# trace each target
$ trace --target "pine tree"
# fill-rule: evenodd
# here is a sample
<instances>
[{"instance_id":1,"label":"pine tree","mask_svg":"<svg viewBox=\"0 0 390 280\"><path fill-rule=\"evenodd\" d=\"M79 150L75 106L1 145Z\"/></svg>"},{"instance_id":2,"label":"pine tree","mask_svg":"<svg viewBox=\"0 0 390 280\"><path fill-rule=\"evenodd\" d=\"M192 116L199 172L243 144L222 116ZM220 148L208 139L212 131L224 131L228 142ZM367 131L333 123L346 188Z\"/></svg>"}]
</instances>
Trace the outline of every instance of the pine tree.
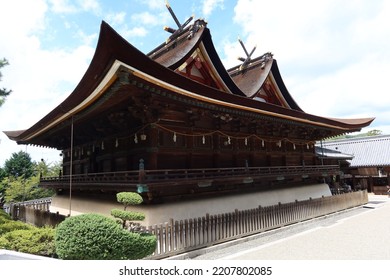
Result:
<instances>
[{"instance_id":1,"label":"pine tree","mask_svg":"<svg viewBox=\"0 0 390 280\"><path fill-rule=\"evenodd\" d=\"M0 88L0 107L2 106L5 101L5 99L12 91L5 88ZM7 59L3 58L4 59L0 59L0 69L5 66L8 65L9 65L9 63ZM0 70L0 80L1 82L2 74Z\"/></svg>"}]
</instances>

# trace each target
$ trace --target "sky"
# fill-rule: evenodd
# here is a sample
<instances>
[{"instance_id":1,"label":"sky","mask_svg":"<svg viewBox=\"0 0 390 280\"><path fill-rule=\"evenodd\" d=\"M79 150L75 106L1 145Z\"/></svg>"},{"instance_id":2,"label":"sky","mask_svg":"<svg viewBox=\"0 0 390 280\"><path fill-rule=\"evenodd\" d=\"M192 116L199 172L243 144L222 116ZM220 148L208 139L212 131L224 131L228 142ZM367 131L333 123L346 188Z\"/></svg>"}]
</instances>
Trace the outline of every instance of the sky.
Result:
<instances>
[{"instance_id":1,"label":"sky","mask_svg":"<svg viewBox=\"0 0 390 280\"><path fill-rule=\"evenodd\" d=\"M256 45L255 57L267 52L273 53L287 89L301 108L308 113L325 117L347 118L376 117L375 121L361 132L376 129L381 130L383 134L390 134L390 94L387 81L390 77L390 1L382 0L272 0L170 0L169 3L181 23L192 15L207 21L216 49L226 68L239 64L237 57L245 55L237 39L241 39L250 50ZM10 141L2 131L27 129L46 115L72 92L84 74L95 52L101 21L106 21L123 37L143 52L147 53L163 42L170 35L163 30L164 26L177 27L165 6L165 0L0 0L0 58L6 58L11 64L1 69L3 75L0 87L13 90L0 110L0 166L16 152L21 150L29 153L34 161L44 160L49 163L60 161L59 150L20 145Z\"/></svg>"}]
</instances>

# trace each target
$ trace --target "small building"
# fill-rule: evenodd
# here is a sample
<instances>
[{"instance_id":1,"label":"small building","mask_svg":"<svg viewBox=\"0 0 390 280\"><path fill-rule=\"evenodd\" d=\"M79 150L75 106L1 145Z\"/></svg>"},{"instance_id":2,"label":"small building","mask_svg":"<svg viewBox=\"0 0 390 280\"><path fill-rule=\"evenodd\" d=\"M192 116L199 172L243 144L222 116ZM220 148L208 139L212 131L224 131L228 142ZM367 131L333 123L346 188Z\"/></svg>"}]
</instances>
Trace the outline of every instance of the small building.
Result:
<instances>
[{"instance_id":1,"label":"small building","mask_svg":"<svg viewBox=\"0 0 390 280\"><path fill-rule=\"evenodd\" d=\"M108 213L115 203L115 193L122 191L133 191L142 194L145 203L141 207L148 219L147 223L162 222L169 218L185 218L268 205L330 195L329 189L323 179L340 173L339 165L323 165L315 154L315 142L325 138L361 130L372 122L373 118L351 120L328 118L305 113L292 98L283 81L276 61L270 52L254 58L244 49L247 55L236 67L225 69L214 47L210 31L205 20L196 20L190 25L173 30L167 41L147 54L141 52L123 38L106 23L102 22L96 52L84 76L69 97L31 127L25 130L4 132L8 137L18 143L59 149L63 157L63 171L57 178L41 178L40 185L58 191L52 202L53 211L79 213L93 211Z\"/></svg>"},{"instance_id":2,"label":"small building","mask_svg":"<svg viewBox=\"0 0 390 280\"><path fill-rule=\"evenodd\" d=\"M332 141L324 141L322 144L323 147L336 153L352 155L352 158L338 159L343 175L341 178L345 182L349 184L356 189L368 189L368 191L377 194L387 194L387 186L390 185L390 135L380 135L368 137L350 138Z\"/></svg>"}]
</instances>

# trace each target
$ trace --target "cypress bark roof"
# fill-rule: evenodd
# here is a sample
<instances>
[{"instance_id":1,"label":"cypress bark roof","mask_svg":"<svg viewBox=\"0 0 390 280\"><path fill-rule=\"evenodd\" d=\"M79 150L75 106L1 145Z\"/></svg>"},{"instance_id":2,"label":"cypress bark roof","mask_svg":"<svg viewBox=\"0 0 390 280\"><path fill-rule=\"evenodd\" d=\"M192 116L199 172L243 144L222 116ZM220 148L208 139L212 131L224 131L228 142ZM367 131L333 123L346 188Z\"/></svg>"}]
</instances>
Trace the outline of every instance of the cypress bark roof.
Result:
<instances>
[{"instance_id":1,"label":"cypress bark roof","mask_svg":"<svg viewBox=\"0 0 390 280\"><path fill-rule=\"evenodd\" d=\"M270 54L266 54L250 61L245 69L240 69L240 65L226 70L215 50L209 30L203 21L197 21L169 42L163 44L148 54L144 54L124 39L106 23L102 21L99 39L95 53L89 67L80 81L71 94L60 104L30 128L23 130L3 132L11 139L21 144L32 144L52 147L53 145L44 139L47 133L53 134L61 128L69 127L72 116L78 115L84 119L90 114L99 114L97 108L105 108L120 103L122 99L111 96L123 90L137 91L141 85L154 92L160 92L176 100L184 100L188 103L204 104L211 108L222 111L227 109L286 121L319 128L324 128L332 131L329 136L358 131L363 127L370 125L374 118L351 119L339 119L322 117L309 114L302 111L293 99L283 82L275 59ZM216 86L208 86L184 76L180 71L196 53L198 59L202 59L203 66L207 68ZM262 102L255 99L265 95L275 102Z\"/></svg>"}]
</instances>

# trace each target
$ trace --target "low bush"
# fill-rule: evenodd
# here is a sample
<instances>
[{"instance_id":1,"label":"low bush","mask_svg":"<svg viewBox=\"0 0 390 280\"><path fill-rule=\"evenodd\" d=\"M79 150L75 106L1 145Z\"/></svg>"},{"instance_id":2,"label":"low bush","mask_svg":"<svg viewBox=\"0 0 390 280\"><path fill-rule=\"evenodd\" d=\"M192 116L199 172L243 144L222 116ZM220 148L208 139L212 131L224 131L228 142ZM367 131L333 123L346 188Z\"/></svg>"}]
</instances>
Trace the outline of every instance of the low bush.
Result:
<instances>
[{"instance_id":1,"label":"low bush","mask_svg":"<svg viewBox=\"0 0 390 280\"><path fill-rule=\"evenodd\" d=\"M127 238L127 244L123 248L124 252L128 257L128 259L136 260L137 259L141 259L152 254L155 250L157 244L157 240L155 235L144 233L138 233L125 231Z\"/></svg>"},{"instance_id":2,"label":"low bush","mask_svg":"<svg viewBox=\"0 0 390 280\"><path fill-rule=\"evenodd\" d=\"M9 219L6 217L0 216L0 225L5 224L3 223L7 223L12 220L10 219Z\"/></svg>"},{"instance_id":3,"label":"low bush","mask_svg":"<svg viewBox=\"0 0 390 280\"><path fill-rule=\"evenodd\" d=\"M118 225L114 219L98 214L89 213L67 218L57 226L55 237L56 254L62 259L85 260L108 260L131 259L140 259L152 253L156 245L156 240L155 236L132 233L122 229L120 225Z\"/></svg>"},{"instance_id":4,"label":"low bush","mask_svg":"<svg viewBox=\"0 0 390 280\"><path fill-rule=\"evenodd\" d=\"M3 223L0 222L0 236L6 233L14 231L19 230L33 229L35 227L33 226L20 221L8 220L3 220Z\"/></svg>"},{"instance_id":5,"label":"low bush","mask_svg":"<svg viewBox=\"0 0 390 280\"><path fill-rule=\"evenodd\" d=\"M53 228L45 227L43 228L31 227L28 229L21 229L8 232L4 234L0 237L0 248L26 253L44 256L51 257L55 257L55 248L54 239L55 231Z\"/></svg>"},{"instance_id":6,"label":"low bush","mask_svg":"<svg viewBox=\"0 0 390 280\"><path fill-rule=\"evenodd\" d=\"M0 224L2 220L11 220L11 218L9 214L4 211L5 210L0 209Z\"/></svg>"}]
</instances>

